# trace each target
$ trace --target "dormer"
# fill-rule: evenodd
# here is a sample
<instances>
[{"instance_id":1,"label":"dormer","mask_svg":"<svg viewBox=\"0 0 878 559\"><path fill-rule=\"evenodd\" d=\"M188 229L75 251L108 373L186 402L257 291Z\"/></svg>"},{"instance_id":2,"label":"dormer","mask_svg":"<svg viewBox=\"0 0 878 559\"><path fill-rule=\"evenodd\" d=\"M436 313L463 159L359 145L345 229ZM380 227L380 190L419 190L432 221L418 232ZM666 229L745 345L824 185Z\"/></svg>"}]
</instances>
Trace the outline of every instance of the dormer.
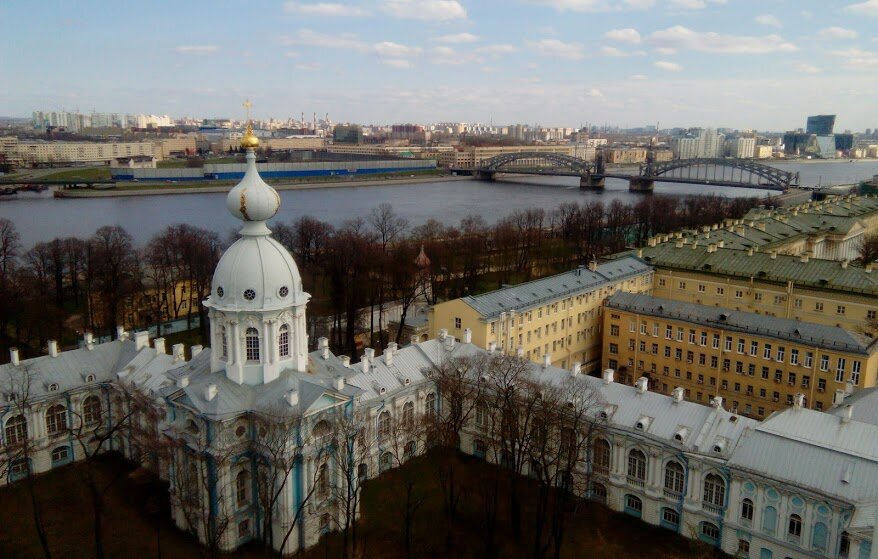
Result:
<instances>
[{"instance_id":1,"label":"dormer","mask_svg":"<svg viewBox=\"0 0 878 559\"><path fill-rule=\"evenodd\" d=\"M728 444L728 440L722 437L718 437L714 442L711 447L711 453L722 455L725 451Z\"/></svg>"},{"instance_id":2,"label":"dormer","mask_svg":"<svg viewBox=\"0 0 878 559\"><path fill-rule=\"evenodd\" d=\"M684 444L689 436L690 431L688 427L682 426L678 426L673 436L673 440L677 443Z\"/></svg>"},{"instance_id":3,"label":"dormer","mask_svg":"<svg viewBox=\"0 0 878 559\"><path fill-rule=\"evenodd\" d=\"M647 432L653 419L653 418L646 416L641 416L637 421L634 426L636 430Z\"/></svg>"}]
</instances>

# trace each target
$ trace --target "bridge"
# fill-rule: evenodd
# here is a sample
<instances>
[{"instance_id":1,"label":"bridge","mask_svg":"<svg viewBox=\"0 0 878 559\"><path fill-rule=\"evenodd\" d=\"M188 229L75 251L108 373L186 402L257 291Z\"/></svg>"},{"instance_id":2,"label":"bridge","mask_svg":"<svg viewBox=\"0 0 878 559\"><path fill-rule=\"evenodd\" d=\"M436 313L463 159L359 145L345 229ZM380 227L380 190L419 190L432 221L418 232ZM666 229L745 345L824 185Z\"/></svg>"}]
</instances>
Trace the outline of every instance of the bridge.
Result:
<instances>
[{"instance_id":1,"label":"bridge","mask_svg":"<svg viewBox=\"0 0 878 559\"><path fill-rule=\"evenodd\" d=\"M600 190L604 188L606 178L617 178L629 181L629 190L640 192L653 191L655 182L687 183L784 191L799 184L798 173L789 172L747 159L706 158L675 160L664 162L655 162L653 152L649 150L646 163L640 165L637 175L607 172L603 151L597 151L596 162L589 162L579 158L563 154L528 151L502 154L482 161L478 167L455 169L458 173L469 173L481 180L494 180L498 173L513 174L567 176L580 176L580 188L584 190Z\"/></svg>"},{"instance_id":2,"label":"bridge","mask_svg":"<svg viewBox=\"0 0 878 559\"><path fill-rule=\"evenodd\" d=\"M0 195L7 195L16 194L21 191L31 191L38 192L46 190L49 186L56 186L63 189L82 188L114 188L117 181L110 179L90 179L80 178L58 179L20 178L13 179L0 179Z\"/></svg>"}]
</instances>

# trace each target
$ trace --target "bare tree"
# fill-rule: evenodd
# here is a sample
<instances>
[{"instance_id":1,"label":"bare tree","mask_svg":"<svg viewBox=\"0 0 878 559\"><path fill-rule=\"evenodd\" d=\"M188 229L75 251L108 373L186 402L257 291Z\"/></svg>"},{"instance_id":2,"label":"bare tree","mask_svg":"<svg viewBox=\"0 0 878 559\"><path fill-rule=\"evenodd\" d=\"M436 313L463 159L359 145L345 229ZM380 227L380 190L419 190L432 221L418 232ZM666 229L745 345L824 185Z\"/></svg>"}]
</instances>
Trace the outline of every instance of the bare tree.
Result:
<instances>
[{"instance_id":1,"label":"bare tree","mask_svg":"<svg viewBox=\"0 0 878 559\"><path fill-rule=\"evenodd\" d=\"M362 484L367 479L370 459L375 442L374 429L370 429L369 420L361 414L347 410L335 414L331 429L333 439L329 451L329 459L336 467L337 475L331 487L333 499L336 503L336 514L335 523L342 529L342 547L341 556L345 559L356 556L358 541L358 522Z\"/></svg>"},{"instance_id":2,"label":"bare tree","mask_svg":"<svg viewBox=\"0 0 878 559\"><path fill-rule=\"evenodd\" d=\"M864 265L872 263L878 260L878 235L867 235L862 239L859 250L859 258Z\"/></svg>"}]
</instances>

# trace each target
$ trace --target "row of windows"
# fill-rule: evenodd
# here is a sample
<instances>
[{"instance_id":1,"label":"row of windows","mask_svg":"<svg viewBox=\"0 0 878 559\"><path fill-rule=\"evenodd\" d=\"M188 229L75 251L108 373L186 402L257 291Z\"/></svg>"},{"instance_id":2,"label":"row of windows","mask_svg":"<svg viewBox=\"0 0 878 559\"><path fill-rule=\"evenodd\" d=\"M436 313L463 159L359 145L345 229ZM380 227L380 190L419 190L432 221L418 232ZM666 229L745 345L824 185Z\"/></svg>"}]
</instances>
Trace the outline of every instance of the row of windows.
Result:
<instances>
[{"instance_id":1,"label":"row of windows","mask_svg":"<svg viewBox=\"0 0 878 559\"><path fill-rule=\"evenodd\" d=\"M4 432L6 444L10 445L24 443L28 437L28 425L27 418L21 413L6 420ZM56 404L48 408L44 413L48 435L56 435L65 432L68 426L68 410L62 404ZM86 397L82 404L82 418L85 426L90 427L96 426L101 422L102 412L101 403L98 396L93 395Z\"/></svg>"},{"instance_id":2,"label":"row of windows","mask_svg":"<svg viewBox=\"0 0 878 559\"><path fill-rule=\"evenodd\" d=\"M260 337L258 329L250 327L245 330L245 356L247 362L259 362L261 357L260 344ZM290 328L287 324L283 324L279 329L278 338L278 351L281 358L290 357ZM224 325L221 329L221 354L223 360L228 360L228 337L226 328Z\"/></svg>"}]
</instances>

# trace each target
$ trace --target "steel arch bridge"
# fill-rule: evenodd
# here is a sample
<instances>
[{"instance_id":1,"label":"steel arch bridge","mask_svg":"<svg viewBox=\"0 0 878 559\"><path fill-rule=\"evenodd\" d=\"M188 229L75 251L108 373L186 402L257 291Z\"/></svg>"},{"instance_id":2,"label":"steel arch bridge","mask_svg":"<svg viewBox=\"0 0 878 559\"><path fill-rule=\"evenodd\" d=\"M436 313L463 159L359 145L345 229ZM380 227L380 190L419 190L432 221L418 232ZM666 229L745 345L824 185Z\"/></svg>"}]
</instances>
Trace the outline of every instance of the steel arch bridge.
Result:
<instances>
[{"instance_id":1,"label":"steel arch bridge","mask_svg":"<svg viewBox=\"0 0 878 559\"><path fill-rule=\"evenodd\" d=\"M704 158L674 160L658 163L651 162L641 167L640 176L660 181L662 176L677 175L681 179L685 178L720 183L738 183L743 185L748 182L752 183L752 177L759 177L761 186L771 186L784 191L792 185L798 184L798 173L789 172L750 160L742 159ZM681 173L673 173L677 170L688 170L688 177L683 177ZM749 174L750 181L744 180L744 172ZM730 169L731 177L726 176L725 169ZM723 169L722 174L717 176L716 169ZM735 170L740 171L735 181ZM696 170L695 177L692 176L691 170ZM709 176L709 170L713 170L713 177Z\"/></svg>"},{"instance_id":2,"label":"steel arch bridge","mask_svg":"<svg viewBox=\"0 0 878 559\"><path fill-rule=\"evenodd\" d=\"M540 152L524 152L509 153L498 155L482 161L476 166L480 171L489 172L496 172L501 170L501 168L517 161L529 159L537 159L551 162L561 167L565 167L578 174L584 174L593 172L595 168L594 164L579 158L564 154Z\"/></svg>"}]
</instances>

